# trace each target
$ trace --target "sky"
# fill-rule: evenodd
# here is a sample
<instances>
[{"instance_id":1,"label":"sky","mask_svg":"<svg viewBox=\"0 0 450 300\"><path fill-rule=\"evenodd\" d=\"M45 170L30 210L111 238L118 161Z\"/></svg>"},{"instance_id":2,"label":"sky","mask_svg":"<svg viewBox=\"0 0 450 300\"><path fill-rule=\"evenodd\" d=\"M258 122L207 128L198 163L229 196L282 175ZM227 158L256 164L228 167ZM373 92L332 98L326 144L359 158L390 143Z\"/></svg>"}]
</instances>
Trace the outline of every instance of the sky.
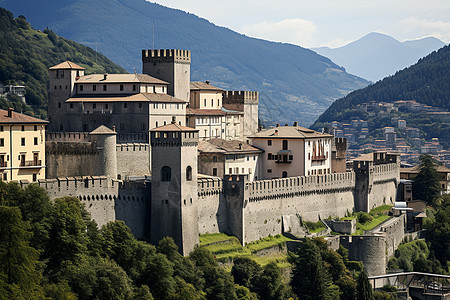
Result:
<instances>
[{"instance_id":1,"label":"sky","mask_svg":"<svg viewBox=\"0 0 450 300\"><path fill-rule=\"evenodd\" d=\"M312 47L327 46L332 48L339 47L356 40L371 32L377 32L389 35L401 41L417 39L428 36L434 36L446 43L450 43L450 0L319 0L220 0L149 0L162 5L183 10L189 12L206 19L217 25L226 27L249 36L280 42L290 43L310 48Z\"/></svg>"}]
</instances>

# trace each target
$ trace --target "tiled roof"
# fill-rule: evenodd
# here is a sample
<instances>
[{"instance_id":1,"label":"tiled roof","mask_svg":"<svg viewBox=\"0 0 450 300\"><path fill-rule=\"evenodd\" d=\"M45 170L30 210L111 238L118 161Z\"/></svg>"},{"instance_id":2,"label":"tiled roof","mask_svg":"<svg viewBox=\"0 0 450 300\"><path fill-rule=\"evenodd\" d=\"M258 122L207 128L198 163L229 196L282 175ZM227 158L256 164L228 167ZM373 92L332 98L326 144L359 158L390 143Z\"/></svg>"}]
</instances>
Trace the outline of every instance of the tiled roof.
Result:
<instances>
[{"instance_id":1,"label":"tiled roof","mask_svg":"<svg viewBox=\"0 0 450 300\"><path fill-rule=\"evenodd\" d=\"M420 165L417 165L410 168L401 168L400 171L402 173L418 173L420 170ZM450 169L445 167L446 166L439 165L437 165L435 166L437 171L443 173L450 173Z\"/></svg>"},{"instance_id":2,"label":"tiled roof","mask_svg":"<svg viewBox=\"0 0 450 300\"><path fill-rule=\"evenodd\" d=\"M95 134L99 135L104 134L117 134L116 132L107 127L103 125L100 126L91 132L90 131L91 136L92 134L96 135Z\"/></svg>"},{"instance_id":3,"label":"tiled roof","mask_svg":"<svg viewBox=\"0 0 450 300\"><path fill-rule=\"evenodd\" d=\"M176 98L167 94L151 93L140 93L136 94L101 94L95 95L91 94L89 95L85 95L81 94L71 98L70 98L65 101L71 103L76 102L136 102L175 103L180 103L184 104L188 102L187 101Z\"/></svg>"},{"instance_id":4,"label":"tiled roof","mask_svg":"<svg viewBox=\"0 0 450 300\"><path fill-rule=\"evenodd\" d=\"M198 130L196 129L180 125L175 123L172 123L170 124L155 128L149 131L155 132L164 131L183 131L198 132Z\"/></svg>"},{"instance_id":5,"label":"tiled roof","mask_svg":"<svg viewBox=\"0 0 450 300\"><path fill-rule=\"evenodd\" d=\"M50 70L59 69L73 69L84 70L86 69L74 63L69 61L65 61L65 62L59 64L55 66L49 68Z\"/></svg>"},{"instance_id":6,"label":"tiled roof","mask_svg":"<svg viewBox=\"0 0 450 300\"><path fill-rule=\"evenodd\" d=\"M6 124L4 123L15 124L46 124L49 122L44 120L43 120L19 113L13 111L12 113L12 117L8 117L8 111L6 110L0 109L0 124Z\"/></svg>"},{"instance_id":7,"label":"tiled roof","mask_svg":"<svg viewBox=\"0 0 450 300\"><path fill-rule=\"evenodd\" d=\"M217 138L207 141L200 141L198 148L201 152L224 153L262 153L263 151L253 146L238 140L227 140Z\"/></svg>"},{"instance_id":8,"label":"tiled roof","mask_svg":"<svg viewBox=\"0 0 450 300\"><path fill-rule=\"evenodd\" d=\"M333 135L322 133L317 132L313 130L298 126L281 126L269 129L256 133L248 138L273 138L271 139L284 138L300 139L311 138L332 138Z\"/></svg>"},{"instance_id":9,"label":"tiled roof","mask_svg":"<svg viewBox=\"0 0 450 300\"><path fill-rule=\"evenodd\" d=\"M100 84L107 83L144 83L155 84L168 85L169 83L148 75L147 74L90 74L92 75L81 76L76 82L76 84L88 84L88 83L92 84L96 83ZM107 76L105 80L105 75Z\"/></svg>"},{"instance_id":10,"label":"tiled roof","mask_svg":"<svg viewBox=\"0 0 450 300\"><path fill-rule=\"evenodd\" d=\"M224 91L223 89L219 88L209 84L210 83L202 82L190 82L190 90L204 90L221 91L219 92Z\"/></svg>"}]
</instances>

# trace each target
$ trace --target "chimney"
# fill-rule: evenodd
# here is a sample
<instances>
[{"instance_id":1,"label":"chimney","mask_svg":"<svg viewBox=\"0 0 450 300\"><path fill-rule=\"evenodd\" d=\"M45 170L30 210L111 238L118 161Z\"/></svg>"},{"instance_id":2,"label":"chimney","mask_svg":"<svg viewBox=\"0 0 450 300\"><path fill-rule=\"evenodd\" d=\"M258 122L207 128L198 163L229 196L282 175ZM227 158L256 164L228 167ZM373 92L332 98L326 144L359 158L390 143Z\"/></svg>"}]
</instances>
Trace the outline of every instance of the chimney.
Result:
<instances>
[{"instance_id":1,"label":"chimney","mask_svg":"<svg viewBox=\"0 0 450 300\"><path fill-rule=\"evenodd\" d=\"M296 127L298 126L298 122L296 121L294 121L293 126Z\"/></svg>"},{"instance_id":2,"label":"chimney","mask_svg":"<svg viewBox=\"0 0 450 300\"><path fill-rule=\"evenodd\" d=\"M276 127L279 127L281 125L278 123L277 122Z\"/></svg>"},{"instance_id":3,"label":"chimney","mask_svg":"<svg viewBox=\"0 0 450 300\"><path fill-rule=\"evenodd\" d=\"M114 125L113 128L112 128L114 132L116 131L116 127Z\"/></svg>"},{"instance_id":4,"label":"chimney","mask_svg":"<svg viewBox=\"0 0 450 300\"><path fill-rule=\"evenodd\" d=\"M242 150L242 143L239 143L239 150Z\"/></svg>"},{"instance_id":5,"label":"chimney","mask_svg":"<svg viewBox=\"0 0 450 300\"><path fill-rule=\"evenodd\" d=\"M285 126L288 126L288 123L285 123Z\"/></svg>"},{"instance_id":6,"label":"chimney","mask_svg":"<svg viewBox=\"0 0 450 300\"><path fill-rule=\"evenodd\" d=\"M176 117L174 116L172 116L172 119L171 124L176 124Z\"/></svg>"},{"instance_id":7,"label":"chimney","mask_svg":"<svg viewBox=\"0 0 450 300\"><path fill-rule=\"evenodd\" d=\"M9 109L8 107L8 117L11 118L12 118L12 116L14 109L10 107Z\"/></svg>"},{"instance_id":8,"label":"chimney","mask_svg":"<svg viewBox=\"0 0 450 300\"><path fill-rule=\"evenodd\" d=\"M106 80L108 75L108 73L104 73L104 80Z\"/></svg>"},{"instance_id":9,"label":"chimney","mask_svg":"<svg viewBox=\"0 0 450 300\"><path fill-rule=\"evenodd\" d=\"M274 135L277 136L278 134L278 130L275 130Z\"/></svg>"},{"instance_id":10,"label":"chimney","mask_svg":"<svg viewBox=\"0 0 450 300\"><path fill-rule=\"evenodd\" d=\"M210 83L210 81L208 80L204 82L209 85Z\"/></svg>"}]
</instances>

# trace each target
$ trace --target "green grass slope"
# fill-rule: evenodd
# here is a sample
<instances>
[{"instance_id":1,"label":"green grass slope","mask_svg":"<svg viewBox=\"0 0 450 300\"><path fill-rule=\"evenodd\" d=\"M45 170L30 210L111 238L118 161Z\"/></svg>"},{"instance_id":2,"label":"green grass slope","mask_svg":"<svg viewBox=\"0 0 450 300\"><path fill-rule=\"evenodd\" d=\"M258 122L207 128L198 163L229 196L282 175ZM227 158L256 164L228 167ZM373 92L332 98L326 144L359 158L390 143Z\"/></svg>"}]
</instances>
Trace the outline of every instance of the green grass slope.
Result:
<instances>
[{"instance_id":1,"label":"green grass slope","mask_svg":"<svg viewBox=\"0 0 450 300\"><path fill-rule=\"evenodd\" d=\"M86 73L116 73L127 72L122 68L116 65L102 54L97 53L88 47L58 36L51 30L38 31L31 28L30 24L22 17L14 19L12 13L0 7L0 82L7 84L24 84L26 88L26 99L29 106L24 106L19 103L13 103L19 110L32 112L45 118L48 99L48 68L66 60L72 61L86 68ZM12 104L2 100L0 105L4 107Z\"/></svg>"}]
</instances>

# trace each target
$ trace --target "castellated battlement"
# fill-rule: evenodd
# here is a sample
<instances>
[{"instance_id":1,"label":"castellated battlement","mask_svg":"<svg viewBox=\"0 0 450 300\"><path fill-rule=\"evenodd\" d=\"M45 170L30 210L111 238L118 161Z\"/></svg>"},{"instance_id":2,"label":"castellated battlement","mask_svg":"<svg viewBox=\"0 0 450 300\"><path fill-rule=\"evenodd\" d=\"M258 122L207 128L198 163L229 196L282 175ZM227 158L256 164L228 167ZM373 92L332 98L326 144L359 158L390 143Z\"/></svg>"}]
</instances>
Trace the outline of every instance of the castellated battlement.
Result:
<instances>
[{"instance_id":1,"label":"castellated battlement","mask_svg":"<svg viewBox=\"0 0 450 300\"><path fill-rule=\"evenodd\" d=\"M226 104L258 104L259 100L259 93L256 91L225 91L223 94L223 103Z\"/></svg>"},{"instance_id":2,"label":"castellated battlement","mask_svg":"<svg viewBox=\"0 0 450 300\"><path fill-rule=\"evenodd\" d=\"M142 50L142 59L143 63L150 62L180 62L191 63L191 50L169 49L156 49L154 50Z\"/></svg>"},{"instance_id":3,"label":"castellated battlement","mask_svg":"<svg viewBox=\"0 0 450 300\"><path fill-rule=\"evenodd\" d=\"M222 194L223 192L223 180L219 178L201 178L203 179L198 179L198 197L207 196Z\"/></svg>"},{"instance_id":4,"label":"castellated battlement","mask_svg":"<svg viewBox=\"0 0 450 300\"><path fill-rule=\"evenodd\" d=\"M52 132L46 131L46 141L63 142L89 142L91 141L91 137L89 133L90 132Z\"/></svg>"},{"instance_id":5,"label":"castellated battlement","mask_svg":"<svg viewBox=\"0 0 450 300\"><path fill-rule=\"evenodd\" d=\"M246 183L246 188L249 192L249 201L254 201L276 199L289 197L315 195L353 191L355 184L355 172L348 172L346 173L338 173L325 175L309 176L304 176L267 180L255 181Z\"/></svg>"},{"instance_id":6,"label":"castellated battlement","mask_svg":"<svg viewBox=\"0 0 450 300\"><path fill-rule=\"evenodd\" d=\"M116 151L119 152L136 152L141 151L148 152L149 150L149 145L144 143L126 143L124 144L117 144L116 147Z\"/></svg>"}]
</instances>

